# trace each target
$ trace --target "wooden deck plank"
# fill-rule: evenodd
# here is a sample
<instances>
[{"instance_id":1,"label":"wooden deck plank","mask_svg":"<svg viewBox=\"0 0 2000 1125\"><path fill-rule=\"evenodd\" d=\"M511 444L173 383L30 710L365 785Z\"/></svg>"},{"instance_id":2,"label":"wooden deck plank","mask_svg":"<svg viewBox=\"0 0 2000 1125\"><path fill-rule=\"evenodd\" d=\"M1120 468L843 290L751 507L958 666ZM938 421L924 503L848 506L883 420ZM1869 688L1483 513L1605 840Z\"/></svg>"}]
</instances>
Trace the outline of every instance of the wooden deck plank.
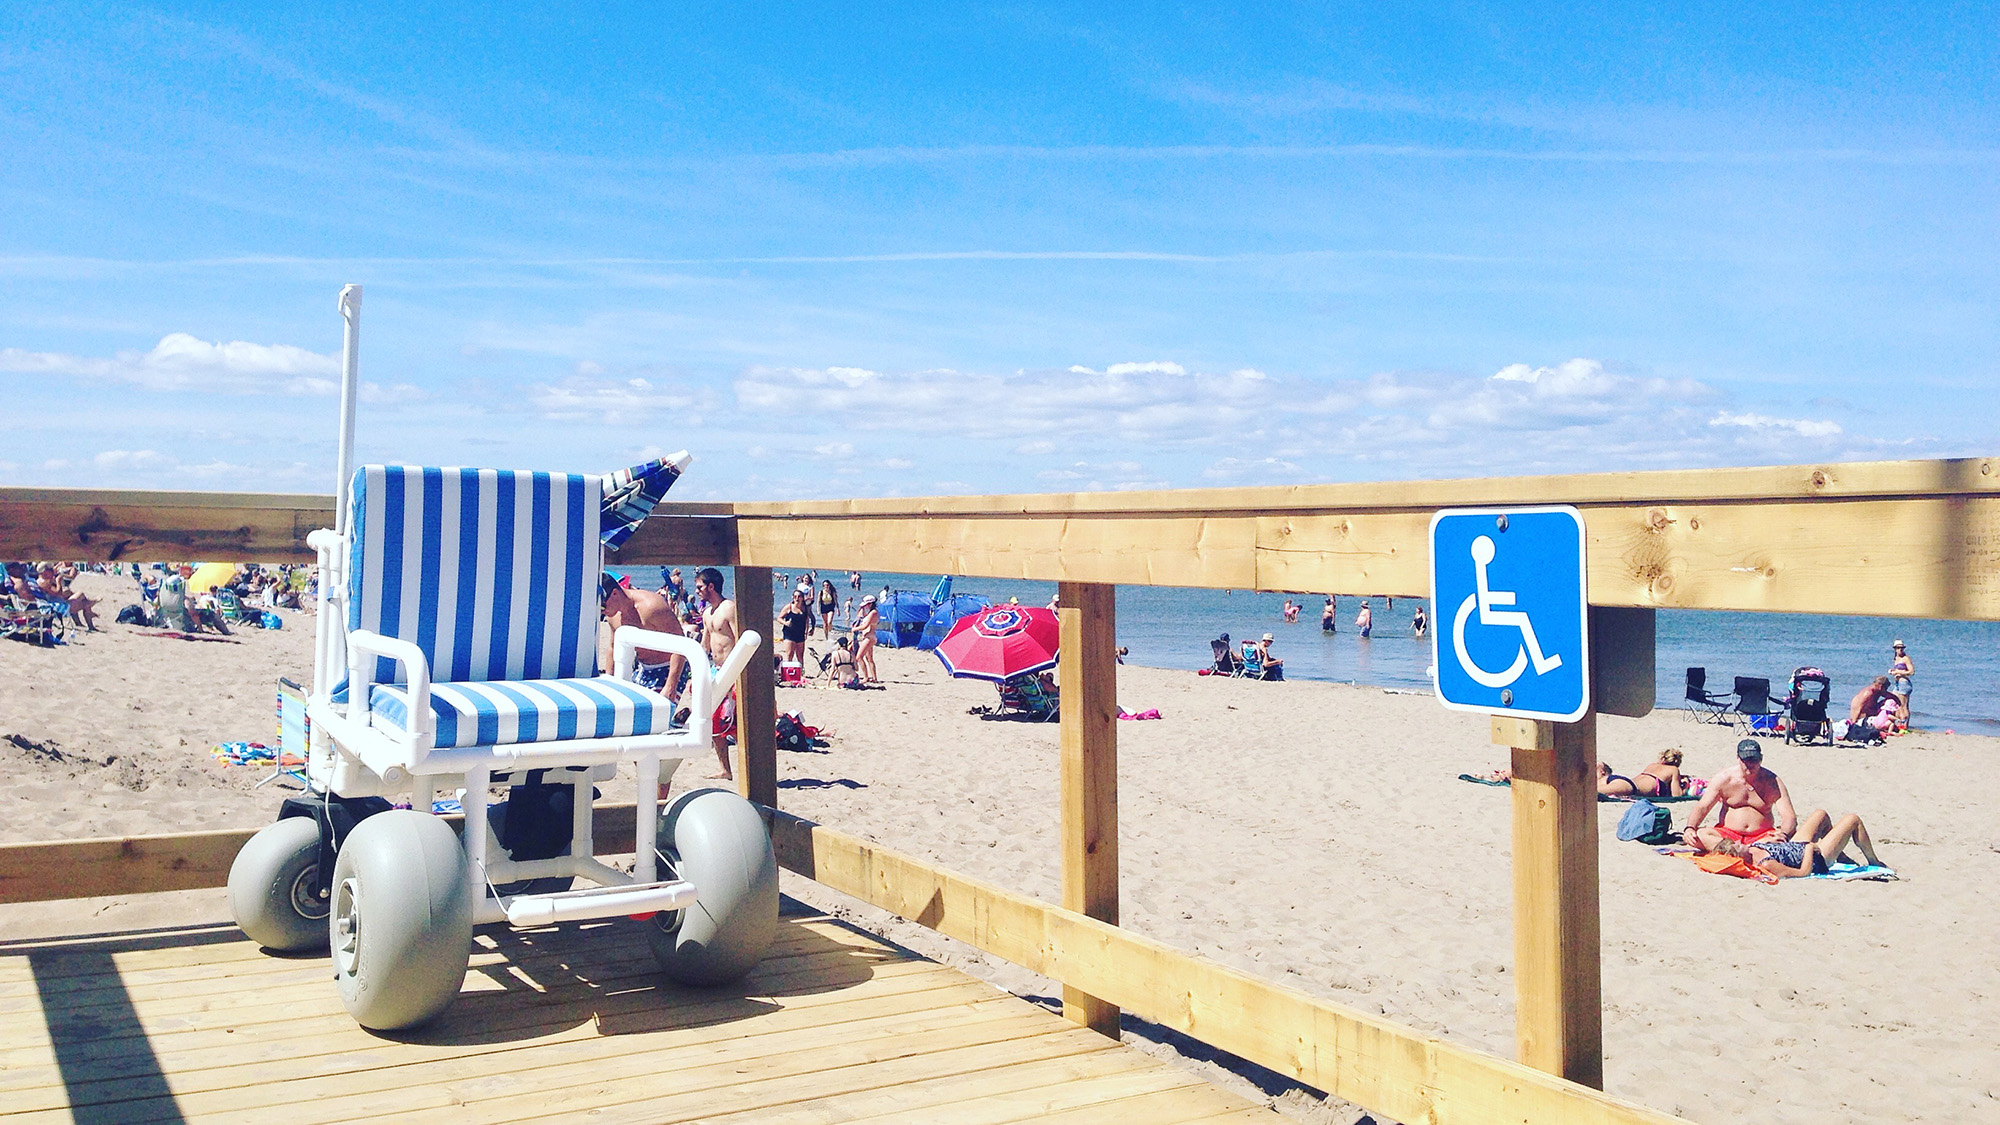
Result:
<instances>
[{"instance_id":1,"label":"wooden deck plank","mask_svg":"<svg viewBox=\"0 0 2000 1125\"><path fill-rule=\"evenodd\" d=\"M965 999L998 996L998 991L926 962L902 961L870 967L868 981L836 975L839 968L820 958L797 963L780 981L767 981L763 966L736 991L720 995L683 991L658 979L657 972L634 978L644 985L604 995L579 986L551 998L514 992L501 1011L474 1010L472 998L401 1047L421 1057L452 1050L452 1038L474 1030L488 1039L508 1034L516 1044L537 1036L627 1034L721 1023L770 1010L774 1003L793 1009L961 987ZM346 1049L366 1051L382 1041L356 1027L341 1008L320 963L289 992L257 1010L260 1016L274 1012L280 1017L267 1027L252 1023L230 1023L149 1037L152 1056L174 1062L176 1071L222 1066L246 1059L279 1059L302 1050L298 1040L311 1040L314 1055ZM45 1082L112 1080L127 1075L133 1065L131 1053L116 1040L136 1036L136 1028L121 1036L96 1034L85 1025L90 1041L72 1052L63 1073L37 1075ZM30 1082L28 1067L11 1056L1 1057L10 1090ZM0 1108L7 1107L7 1093L0 1090Z\"/></svg>"},{"instance_id":2,"label":"wooden deck plank","mask_svg":"<svg viewBox=\"0 0 2000 1125\"><path fill-rule=\"evenodd\" d=\"M468 989L466 999L430 1030L444 1036L471 1030L471 1021L479 1019L478 1034L523 1037L551 1034L582 1023L625 1032L663 1029L681 1019L680 1008L688 1008L708 1019L744 1018L779 1006L820 1003L813 996L841 978L823 962L777 982L752 977L748 992L693 1003L654 975L636 975L616 990L552 996L524 990L505 993L506 1004L497 1004L501 993L492 989ZM94 1021L46 1017L47 1033L64 1039L70 1068L97 1078L97 1060L125 1058L130 1049L127 1040L143 1038L151 1054L170 1054L252 1042L266 1045L316 1035L333 1037L330 1046L358 1046L373 1042L347 1018L323 971L268 995L258 1005L232 1008L225 998L205 1004L201 1011L180 1015L128 1014ZM873 988L849 996L933 988L949 981L925 965L884 965ZM46 1062L46 1048L30 1043L28 1059ZM17 1051L0 1056L0 1066L14 1067L22 1061Z\"/></svg>"},{"instance_id":3,"label":"wooden deck plank","mask_svg":"<svg viewBox=\"0 0 2000 1125\"><path fill-rule=\"evenodd\" d=\"M739 1000L674 1004L671 1015L655 1022L681 1024L609 1036L586 1012L564 1024L530 1029L527 1036L488 1042L384 1042L354 1028L343 1012L300 1022L295 1036L271 1042L225 1032L153 1056L157 1067L170 1073L175 1094L193 1094L280 1081L292 1082L414 1065L439 1068L440 1075L467 1058L484 1067L535 1065L512 1056L532 1048L579 1048L597 1058L610 1058L723 1036L745 1036L739 1026L748 1018L759 1035L767 1025L777 1031L898 1015L922 1014L1001 999L991 988L947 973L903 977L894 988L861 994L844 993L817 1003L809 996L775 1011L762 1011ZM123 1054L96 1065L25 1067L8 1075L6 1091L0 1091L0 1112L41 1104L112 1102L144 1096L145 1062ZM662 996L655 992L643 1002L659 1006ZM402 1083L383 1077L374 1081L389 1087ZM494 1028L493 1033L521 1034L514 1028Z\"/></svg>"},{"instance_id":4,"label":"wooden deck plank","mask_svg":"<svg viewBox=\"0 0 2000 1125\"><path fill-rule=\"evenodd\" d=\"M1053 1113L1115 1102L1142 1093L1172 1093L1201 1081L1191 1074L1133 1057L1137 1052L1106 1050L1010 1066L973 1074L928 1079L736 1115L699 1118L706 1125L820 1125L827 1122L888 1122L915 1118L961 1125L992 1125L1025 1120L1042 1120Z\"/></svg>"},{"instance_id":5,"label":"wooden deck plank","mask_svg":"<svg viewBox=\"0 0 2000 1125\"><path fill-rule=\"evenodd\" d=\"M1104 1100L1033 1118L1040 1125L1084 1125L1091 1122L1145 1122L1149 1125L1177 1125L1214 1119L1220 1115L1237 1114L1245 1121L1260 1120L1271 1125L1280 1119L1273 1111L1261 1105L1246 1105L1243 1098L1202 1081L1192 1073L1185 1073L1189 1084L1114 1100Z\"/></svg>"},{"instance_id":6,"label":"wooden deck plank","mask_svg":"<svg viewBox=\"0 0 2000 1125\"><path fill-rule=\"evenodd\" d=\"M594 1125L662 1125L748 1112L760 1119L773 1109L828 1096L889 1087L932 1078L951 1078L1026 1062L1118 1049L1101 1036L1040 1018L1048 1013L1022 1013L1024 1024L971 1028L947 1041L927 1037L849 1048L837 1045L799 1055L722 1068L719 1072L654 1073L596 1084L591 1089ZM549 1114L547 1099L538 1093L469 1106L472 1121L495 1125L543 1119Z\"/></svg>"},{"instance_id":7,"label":"wooden deck plank","mask_svg":"<svg viewBox=\"0 0 2000 1125\"><path fill-rule=\"evenodd\" d=\"M710 1119L831 1121L918 1113L931 1120L1005 1122L1063 1113L1075 1120L1118 1120L1117 1105L1169 1122L1252 1106L1181 1071L1085 1031L1031 1004L828 919L787 919L774 953L742 986L690 992L662 980L637 935L573 926L542 931L484 930L466 990L440 1021L417 1033L387 1038L359 1030L341 1008L323 957L276 958L219 928L0 945L0 1122L321 1121L368 1120L442 1111L459 1123L590 1117L602 1122Z\"/></svg>"},{"instance_id":8,"label":"wooden deck plank","mask_svg":"<svg viewBox=\"0 0 2000 1125\"><path fill-rule=\"evenodd\" d=\"M323 955L302 958L271 955L253 947L249 957L152 968L137 967L128 955L113 956L87 972L55 976L46 971L58 967L43 961L43 970L29 973L26 980L0 985L0 1016L37 1010L57 996L67 1008L85 1007L116 994L136 998L150 995L190 997L260 988L296 971L293 967L302 960L320 961ZM534 946L516 946L505 952L491 949L475 950L469 963L474 972L506 965L526 968L538 967L571 955L571 951ZM592 964L606 969L655 964L649 948L633 934L608 939L619 946L615 954ZM830 955L823 949L806 950L795 942L780 942L767 955L765 965L798 957Z\"/></svg>"}]
</instances>

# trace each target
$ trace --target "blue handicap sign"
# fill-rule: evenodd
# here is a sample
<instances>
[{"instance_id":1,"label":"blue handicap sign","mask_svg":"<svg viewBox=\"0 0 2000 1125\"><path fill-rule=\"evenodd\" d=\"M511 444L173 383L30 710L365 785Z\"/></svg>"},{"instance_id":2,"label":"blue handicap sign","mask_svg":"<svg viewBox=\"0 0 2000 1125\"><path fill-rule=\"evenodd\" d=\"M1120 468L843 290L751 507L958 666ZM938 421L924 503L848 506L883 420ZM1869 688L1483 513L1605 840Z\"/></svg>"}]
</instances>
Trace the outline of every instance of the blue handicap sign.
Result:
<instances>
[{"instance_id":1,"label":"blue handicap sign","mask_svg":"<svg viewBox=\"0 0 2000 1125\"><path fill-rule=\"evenodd\" d=\"M1578 510L1565 506L1512 509L1449 509L1434 515L1430 531L1434 677L1440 701L1450 709L1569 722L1580 718L1590 705L1584 524Z\"/></svg>"}]
</instances>

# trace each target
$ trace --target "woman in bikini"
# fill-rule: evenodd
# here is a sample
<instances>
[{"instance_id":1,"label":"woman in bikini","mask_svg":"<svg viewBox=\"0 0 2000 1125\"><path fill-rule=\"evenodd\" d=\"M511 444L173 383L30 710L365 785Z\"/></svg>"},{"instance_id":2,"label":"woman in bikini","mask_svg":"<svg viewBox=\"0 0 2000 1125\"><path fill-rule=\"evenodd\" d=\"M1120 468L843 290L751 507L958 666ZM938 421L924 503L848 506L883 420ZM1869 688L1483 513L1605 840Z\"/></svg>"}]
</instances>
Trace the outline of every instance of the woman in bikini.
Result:
<instances>
[{"instance_id":1,"label":"woman in bikini","mask_svg":"<svg viewBox=\"0 0 2000 1125\"><path fill-rule=\"evenodd\" d=\"M832 580L824 580L818 598L818 607L823 641L829 640L835 617L839 609L839 597Z\"/></svg>"},{"instance_id":2,"label":"woman in bikini","mask_svg":"<svg viewBox=\"0 0 2000 1125\"><path fill-rule=\"evenodd\" d=\"M1681 750L1670 748L1661 752L1657 760L1632 777L1612 773L1608 765L1600 761L1598 787L1599 796L1614 797L1682 797L1688 795L1690 783L1679 768L1683 758Z\"/></svg>"}]
</instances>

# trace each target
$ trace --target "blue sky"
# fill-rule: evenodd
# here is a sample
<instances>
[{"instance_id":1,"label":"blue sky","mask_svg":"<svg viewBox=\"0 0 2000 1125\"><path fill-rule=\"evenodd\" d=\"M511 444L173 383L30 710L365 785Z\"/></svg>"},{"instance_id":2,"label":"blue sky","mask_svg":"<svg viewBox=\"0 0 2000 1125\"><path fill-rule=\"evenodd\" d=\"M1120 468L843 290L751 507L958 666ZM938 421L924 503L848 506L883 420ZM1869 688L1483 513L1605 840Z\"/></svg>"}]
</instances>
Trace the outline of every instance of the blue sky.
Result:
<instances>
[{"instance_id":1,"label":"blue sky","mask_svg":"<svg viewBox=\"0 0 2000 1125\"><path fill-rule=\"evenodd\" d=\"M331 487L341 283L366 285L360 456L370 460L601 470L685 446L701 459L675 495L712 499L1209 486L1994 453L2000 390L2000 16L1991 5L1722 5L1657 12L1460 4L1421 14L1325 3L1248 15L1132 6L872 7L865 12L663 5L435 7L410 4L170 9L13 5L0 21L0 376L17 421L0 447L0 483L325 491Z\"/></svg>"}]
</instances>

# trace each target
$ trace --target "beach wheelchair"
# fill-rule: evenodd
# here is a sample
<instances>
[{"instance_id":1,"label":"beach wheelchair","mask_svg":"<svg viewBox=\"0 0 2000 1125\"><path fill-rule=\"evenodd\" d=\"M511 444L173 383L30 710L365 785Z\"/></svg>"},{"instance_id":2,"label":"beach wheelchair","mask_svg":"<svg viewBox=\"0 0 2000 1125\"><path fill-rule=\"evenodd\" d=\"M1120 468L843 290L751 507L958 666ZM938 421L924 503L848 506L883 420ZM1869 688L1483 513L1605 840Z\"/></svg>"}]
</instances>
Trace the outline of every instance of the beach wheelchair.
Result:
<instances>
[{"instance_id":1,"label":"beach wheelchair","mask_svg":"<svg viewBox=\"0 0 2000 1125\"><path fill-rule=\"evenodd\" d=\"M778 875L767 830L756 807L731 791L699 788L660 812L659 784L685 756L710 752L713 715L762 640L746 632L718 669L692 640L626 626L615 631L611 669L597 667L604 477L376 464L353 473L340 529L312 532L327 600L319 616L306 771L312 792L288 799L278 821L257 834L238 854L227 883L234 918L249 937L276 951L329 948L344 1006L362 1026L383 1031L421 1025L444 1011L463 986L476 924L526 926L638 916L662 969L680 983L711 986L735 980L757 965L776 932ZM636 856L630 873L594 858L592 799L624 762L637 774ZM670 701L633 682L638 650L681 654L692 671L686 724L676 726ZM434 811L441 796L463 808L462 834Z\"/></svg>"}]
</instances>

